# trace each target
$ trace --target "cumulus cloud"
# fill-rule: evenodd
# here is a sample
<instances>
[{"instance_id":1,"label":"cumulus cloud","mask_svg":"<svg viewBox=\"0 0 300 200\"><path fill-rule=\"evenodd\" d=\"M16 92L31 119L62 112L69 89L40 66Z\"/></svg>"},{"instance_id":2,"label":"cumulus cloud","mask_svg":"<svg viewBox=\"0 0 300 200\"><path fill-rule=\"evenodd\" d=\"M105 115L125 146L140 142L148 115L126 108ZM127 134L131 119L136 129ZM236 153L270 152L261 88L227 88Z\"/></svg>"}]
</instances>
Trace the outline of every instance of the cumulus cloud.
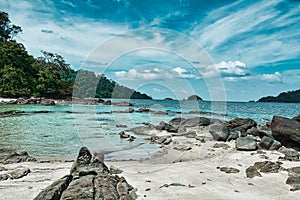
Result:
<instances>
[{"instance_id":1,"label":"cumulus cloud","mask_svg":"<svg viewBox=\"0 0 300 200\"><path fill-rule=\"evenodd\" d=\"M203 75L204 77L209 78L216 77L221 75L224 77L239 77L248 76L249 74L248 70L247 69L247 65L244 63L240 61L231 61L225 62L227 61L223 61L217 64L209 65L204 69Z\"/></svg>"},{"instance_id":2,"label":"cumulus cloud","mask_svg":"<svg viewBox=\"0 0 300 200\"><path fill-rule=\"evenodd\" d=\"M269 82L282 82L282 75L278 72L273 73L275 74L264 74L261 76L261 80L263 80Z\"/></svg>"}]
</instances>

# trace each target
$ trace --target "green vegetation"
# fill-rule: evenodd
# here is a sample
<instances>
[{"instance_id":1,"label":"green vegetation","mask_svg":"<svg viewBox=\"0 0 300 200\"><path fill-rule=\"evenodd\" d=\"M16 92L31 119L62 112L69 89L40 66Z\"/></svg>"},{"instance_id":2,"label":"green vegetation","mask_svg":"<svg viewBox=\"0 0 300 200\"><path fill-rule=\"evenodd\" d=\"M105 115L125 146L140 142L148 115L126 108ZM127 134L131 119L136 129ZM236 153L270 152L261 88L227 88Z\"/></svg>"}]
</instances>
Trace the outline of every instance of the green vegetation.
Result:
<instances>
[{"instance_id":1,"label":"green vegetation","mask_svg":"<svg viewBox=\"0 0 300 200\"><path fill-rule=\"evenodd\" d=\"M65 62L64 58L60 55L45 51L41 51L42 55L41 57L35 58L28 53L22 43L18 43L14 40L14 36L22 31L21 27L11 24L8 14L4 12L0 12L0 97L21 97L40 96L48 98L67 98L73 96L81 98L93 97L102 98L122 98L145 99L152 99L147 95L120 85L115 82L108 79L103 75L97 75L93 72L84 70L75 71Z\"/></svg>"},{"instance_id":2,"label":"green vegetation","mask_svg":"<svg viewBox=\"0 0 300 200\"><path fill-rule=\"evenodd\" d=\"M276 97L272 96L263 97L258 100L258 102L276 102L293 103L300 103L300 88L299 90L284 92L281 93L277 96Z\"/></svg>"}]
</instances>

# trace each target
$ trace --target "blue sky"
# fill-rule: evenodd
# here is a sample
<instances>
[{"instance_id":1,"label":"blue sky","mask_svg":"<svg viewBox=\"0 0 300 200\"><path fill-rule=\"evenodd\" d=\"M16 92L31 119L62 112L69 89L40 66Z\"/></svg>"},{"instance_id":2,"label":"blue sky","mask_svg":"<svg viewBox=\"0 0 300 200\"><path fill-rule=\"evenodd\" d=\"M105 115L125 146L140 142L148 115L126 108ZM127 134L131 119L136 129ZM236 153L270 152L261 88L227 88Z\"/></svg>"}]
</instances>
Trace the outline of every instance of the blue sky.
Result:
<instances>
[{"instance_id":1,"label":"blue sky","mask_svg":"<svg viewBox=\"0 0 300 200\"><path fill-rule=\"evenodd\" d=\"M258 1L236 0L217 0L213 1L195 0L97 0L64 0L60 1L40 0L1 0L0 8L8 13L12 22L22 27L23 31L16 39L24 44L29 52L35 56L40 56L40 49L60 54L76 69L85 68L104 74L120 83L148 94L155 98L162 98L169 97L181 99L195 93L207 100L218 100L241 101L256 100L263 96L270 95L276 95L283 91L300 89L300 0L262 0Z\"/></svg>"}]
</instances>

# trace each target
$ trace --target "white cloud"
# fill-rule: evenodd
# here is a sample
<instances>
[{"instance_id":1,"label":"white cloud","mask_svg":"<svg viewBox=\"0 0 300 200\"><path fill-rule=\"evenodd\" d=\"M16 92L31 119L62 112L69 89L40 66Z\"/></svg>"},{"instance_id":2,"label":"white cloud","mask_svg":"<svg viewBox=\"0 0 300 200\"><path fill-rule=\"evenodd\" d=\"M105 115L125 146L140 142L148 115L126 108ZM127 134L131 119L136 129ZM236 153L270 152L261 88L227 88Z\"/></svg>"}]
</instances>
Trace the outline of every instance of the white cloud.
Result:
<instances>
[{"instance_id":1,"label":"white cloud","mask_svg":"<svg viewBox=\"0 0 300 200\"><path fill-rule=\"evenodd\" d=\"M275 74L264 74L261 76L261 80L264 80L268 82L282 82L282 75L278 72L273 73Z\"/></svg>"},{"instance_id":2,"label":"white cloud","mask_svg":"<svg viewBox=\"0 0 300 200\"><path fill-rule=\"evenodd\" d=\"M248 75L249 73L247 69L247 65L244 63L240 61L231 61L225 62L227 61L223 61L217 64L209 65L204 69L203 75L205 78L209 78L216 77L221 75L227 77L240 77ZM232 78L231 81L233 80Z\"/></svg>"}]
</instances>

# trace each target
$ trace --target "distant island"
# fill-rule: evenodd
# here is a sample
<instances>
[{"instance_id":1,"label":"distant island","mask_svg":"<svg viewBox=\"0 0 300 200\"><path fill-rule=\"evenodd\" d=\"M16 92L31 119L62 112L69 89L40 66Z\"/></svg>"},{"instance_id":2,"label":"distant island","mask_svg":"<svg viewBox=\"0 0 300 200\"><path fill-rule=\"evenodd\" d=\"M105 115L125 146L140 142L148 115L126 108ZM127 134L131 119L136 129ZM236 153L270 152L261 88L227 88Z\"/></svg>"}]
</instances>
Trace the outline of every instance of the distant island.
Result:
<instances>
[{"instance_id":1,"label":"distant island","mask_svg":"<svg viewBox=\"0 0 300 200\"><path fill-rule=\"evenodd\" d=\"M163 99L169 101L173 100L173 99L168 97L166 98Z\"/></svg>"},{"instance_id":2,"label":"distant island","mask_svg":"<svg viewBox=\"0 0 300 200\"><path fill-rule=\"evenodd\" d=\"M272 96L263 97L258 100L258 102L275 102L292 103L300 103L300 89L293 91L283 92L281 93L277 96L276 97Z\"/></svg>"},{"instance_id":3,"label":"distant island","mask_svg":"<svg viewBox=\"0 0 300 200\"><path fill-rule=\"evenodd\" d=\"M197 101L201 101L204 100L200 97L196 95L192 95L188 97L187 100Z\"/></svg>"},{"instance_id":4,"label":"distant island","mask_svg":"<svg viewBox=\"0 0 300 200\"><path fill-rule=\"evenodd\" d=\"M22 31L21 27L11 24L8 14L4 12L0 12L0 96L7 98L29 97L33 96L60 99L69 98L73 96L80 98L94 97L99 98L113 98L136 99L153 99L147 95L121 85L107 78L103 75L97 75L93 72L85 70L81 70L75 71L67 64L62 56L57 54L45 51L41 51L42 55L41 57L35 58L27 52L23 44L15 41L14 36Z\"/></svg>"}]
</instances>

